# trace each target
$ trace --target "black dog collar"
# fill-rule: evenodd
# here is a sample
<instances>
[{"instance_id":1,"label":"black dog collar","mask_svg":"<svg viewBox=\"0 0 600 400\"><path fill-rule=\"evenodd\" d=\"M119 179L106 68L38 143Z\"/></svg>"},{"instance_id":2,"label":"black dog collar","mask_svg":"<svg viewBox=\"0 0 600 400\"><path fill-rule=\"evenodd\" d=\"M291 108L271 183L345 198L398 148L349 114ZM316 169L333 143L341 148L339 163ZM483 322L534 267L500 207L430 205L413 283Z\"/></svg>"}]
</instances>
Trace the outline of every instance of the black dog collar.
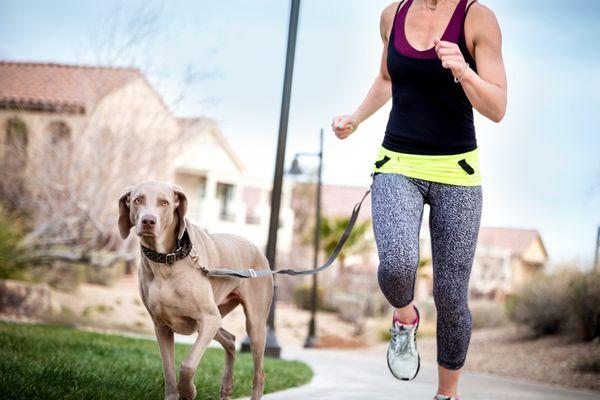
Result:
<instances>
[{"instance_id":1,"label":"black dog collar","mask_svg":"<svg viewBox=\"0 0 600 400\"><path fill-rule=\"evenodd\" d=\"M182 237L178 242L178 249L171 253L159 253L141 244L141 247L144 255L149 259L154 262L167 264L171 265L177 261L182 259L189 255L192 248L191 242L186 228Z\"/></svg>"}]
</instances>

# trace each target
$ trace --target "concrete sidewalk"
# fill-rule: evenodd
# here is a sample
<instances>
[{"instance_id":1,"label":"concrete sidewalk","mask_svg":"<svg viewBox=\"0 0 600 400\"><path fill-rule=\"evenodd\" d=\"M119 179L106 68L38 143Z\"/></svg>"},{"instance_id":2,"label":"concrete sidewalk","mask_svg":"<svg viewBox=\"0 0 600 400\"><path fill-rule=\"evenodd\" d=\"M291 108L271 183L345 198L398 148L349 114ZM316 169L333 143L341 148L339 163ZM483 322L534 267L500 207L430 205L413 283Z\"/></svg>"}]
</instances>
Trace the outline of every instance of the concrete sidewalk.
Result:
<instances>
[{"instance_id":1,"label":"concrete sidewalk","mask_svg":"<svg viewBox=\"0 0 600 400\"><path fill-rule=\"evenodd\" d=\"M379 347L361 350L308 350L300 348L285 348L282 355L285 359L299 359L310 365L315 374L312 381L304 386L263 396L265 400L317 399L328 400L369 400L402 399L429 400L433 398L437 385L437 367L430 363L422 364L419 374L415 380L409 382L397 381L388 371L385 358L385 347ZM596 400L600 399L600 393L581 390L570 390L548 385L513 379L502 378L485 374L465 372L461 378L460 391L461 399L468 400Z\"/></svg>"}]
</instances>

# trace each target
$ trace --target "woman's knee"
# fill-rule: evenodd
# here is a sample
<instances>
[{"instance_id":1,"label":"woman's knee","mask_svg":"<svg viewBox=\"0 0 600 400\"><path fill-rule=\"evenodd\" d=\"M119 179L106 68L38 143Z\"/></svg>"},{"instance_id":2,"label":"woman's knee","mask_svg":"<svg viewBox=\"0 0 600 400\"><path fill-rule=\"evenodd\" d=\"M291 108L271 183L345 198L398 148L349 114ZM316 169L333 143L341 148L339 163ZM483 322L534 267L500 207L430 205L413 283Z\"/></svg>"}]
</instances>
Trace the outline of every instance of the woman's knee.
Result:
<instances>
[{"instance_id":1,"label":"woman's knee","mask_svg":"<svg viewBox=\"0 0 600 400\"><path fill-rule=\"evenodd\" d=\"M377 273L379 285L385 297L392 306L399 308L406 306L413 300L414 282L418 260L401 260L385 258L381 258Z\"/></svg>"}]
</instances>

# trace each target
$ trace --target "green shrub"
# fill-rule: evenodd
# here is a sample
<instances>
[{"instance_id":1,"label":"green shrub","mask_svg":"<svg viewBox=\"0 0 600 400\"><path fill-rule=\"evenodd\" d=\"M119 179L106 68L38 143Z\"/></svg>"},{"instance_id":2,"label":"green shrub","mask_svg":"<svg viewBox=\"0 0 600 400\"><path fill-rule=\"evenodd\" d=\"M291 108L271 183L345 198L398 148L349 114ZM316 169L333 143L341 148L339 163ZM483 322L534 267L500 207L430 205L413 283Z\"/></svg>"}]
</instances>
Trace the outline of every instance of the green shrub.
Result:
<instances>
[{"instance_id":1,"label":"green shrub","mask_svg":"<svg viewBox=\"0 0 600 400\"><path fill-rule=\"evenodd\" d=\"M293 294L293 302L296 307L300 309L307 310L311 310L312 292L312 285L308 284L301 284L294 287ZM321 311L336 311L335 307L332 306L325 301L324 290L322 287L317 287L317 309Z\"/></svg>"},{"instance_id":2,"label":"green shrub","mask_svg":"<svg viewBox=\"0 0 600 400\"><path fill-rule=\"evenodd\" d=\"M600 374L600 358L597 354L593 354L578 360L574 368L574 370L578 372L587 373Z\"/></svg>"},{"instance_id":3,"label":"green shrub","mask_svg":"<svg viewBox=\"0 0 600 400\"><path fill-rule=\"evenodd\" d=\"M124 268L120 265L106 266L100 267L102 266L87 265L85 272L85 281L88 283L105 286L110 286L113 282L117 276L121 275Z\"/></svg>"},{"instance_id":4,"label":"green shrub","mask_svg":"<svg viewBox=\"0 0 600 400\"><path fill-rule=\"evenodd\" d=\"M71 291L76 289L81 283L85 281L87 265L82 264L55 262L53 265L40 267L36 269L36 275L40 281L45 282L52 287L64 291Z\"/></svg>"},{"instance_id":5,"label":"green shrub","mask_svg":"<svg viewBox=\"0 0 600 400\"><path fill-rule=\"evenodd\" d=\"M419 323L419 327L417 333L417 338L436 337L436 325L435 321L421 320ZM382 322L377 328L377 337L380 341L385 342L389 342L391 339L391 335L390 331L391 325L391 318Z\"/></svg>"},{"instance_id":6,"label":"green shrub","mask_svg":"<svg viewBox=\"0 0 600 400\"><path fill-rule=\"evenodd\" d=\"M479 300L475 301L471 301L469 305L472 317L473 329L491 328L501 326L507 323L507 317L502 305L497 302L486 300Z\"/></svg>"},{"instance_id":7,"label":"green shrub","mask_svg":"<svg viewBox=\"0 0 600 400\"><path fill-rule=\"evenodd\" d=\"M600 336L600 272L596 271L578 275L573 278L570 283L571 294L570 303L571 301L572 314L575 318L578 325L582 338L590 340Z\"/></svg>"},{"instance_id":8,"label":"green shrub","mask_svg":"<svg viewBox=\"0 0 600 400\"><path fill-rule=\"evenodd\" d=\"M98 305L94 305L88 306L83 310L82 315L84 317L91 317L94 313L101 314L105 314L114 311L114 307L113 307L109 305L102 304Z\"/></svg>"},{"instance_id":9,"label":"green shrub","mask_svg":"<svg viewBox=\"0 0 600 400\"><path fill-rule=\"evenodd\" d=\"M0 206L0 279L14 279L33 282L44 282L55 288L62 290L74 290L82 281L101 285L110 285L115 277L123 273L125 267L123 263L108 267L95 267L91 265L58 261L41 264L34 263L28 258L28 254L18 246L25 236L25 218L16 212L10 213Z\"/></svg>"},{"instance_id":10,"label":"green shrub","mask_svg":"<svg viewBox=\"0 0 600 400\"><path fill-rule=\"evenodd\" d=\"M509 319L513 319L514 321L514 316L517 300L517 296L514 294L507 294L505 298L504 307L505 314Z\"/></svg>"},{"instance_id":11,"label":"green shrub","mask_svg":"<svg viewBox=\"0 0 600 400\"><path fill-rule=\"evenodd\" d=\"M538 335L557 333L568 327L568 332L577 332L582 339L591 340L600 336L600 272L586 272L563 271L554 275L540 278L523 289L507 300L506 308L511 319L528 326Z\"/></svg>"},{"instance_id":12,"label":"green shrub","mask_svg":"<svg viewBox=\"0 0 600 400\"><path fill-rule=\"evenodd\" d=\"M364 316L369 317L381 317L389 314L391 307L387 300L383 294L379 289L375 291L370 293L364 300Z\"/></svg>"},{"instance_id":13,"label":"green shrub","mask_svg":"<svg viewBox=\"0 0 600 400\"><path fill-rule=\"evenodd\" d=\"M553 334L560 332L568 322L570 310L569 300L570 296L569 287L569 280L562 276L553 275L555 276L542 276L533 281L519 291L515 296L515 302L511 317L515 321L526 325L537 335Z\"/></svg>"},{"instance_id":14,"label":"green shrub","mask_svg":"<svg viewBox=\"0 0 600 400\"><path fill-rule=\"evenodd\" d=\"M23 236L23 230L22 225L17 217L0 207L0 279L23 279L26 274L24 262L24 255L18 246Z\"/></svg>"}]
</instances>

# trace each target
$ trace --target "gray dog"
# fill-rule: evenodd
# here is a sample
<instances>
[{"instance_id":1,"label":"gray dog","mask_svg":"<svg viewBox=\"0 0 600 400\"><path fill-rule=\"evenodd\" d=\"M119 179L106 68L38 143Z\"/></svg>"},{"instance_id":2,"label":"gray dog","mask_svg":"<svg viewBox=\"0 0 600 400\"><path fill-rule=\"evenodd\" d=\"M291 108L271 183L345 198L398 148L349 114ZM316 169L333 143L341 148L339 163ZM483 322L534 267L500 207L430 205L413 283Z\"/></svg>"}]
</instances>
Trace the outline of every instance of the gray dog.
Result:
<instances>
[{"instance_id":1,"label":"gray dog","mask_svg":"<svg viewBox=\"0 0 600 400\"><path fill-rule=\"evenodd\" d=\"M132 226L140 238L142 247L142 256L139 271L139 287L141 298L153 321L164 369L165 385L165 399L194 399L196 395L194 376L203 354L213 338L225 348L225 366L221 383L221 400L230 398L233 387L233 366L235 358L235 336L221 327L222 318L238 305L242 304L246 319L246 330L250 339L254 365L253 391L252 400L260 399L264 389L263 361L266 337L266 322L273 295L273 278L269 276L246 280L228 277L209 277L200 266L245 270L252 268L259 270L269 268L268 261L256 246L240 236L228 234L210 234L189 222L185 215L187 207L187 198L180 187L161 181L146 181L125 189L119 199L119 215L118 226L123 239L127 238ZM174 361L174 332L186 335L198 333L197 339L181 365L178 384L176 380ZM197 256L197 264L192 258Z\"/></svg>"}]
</instances>

